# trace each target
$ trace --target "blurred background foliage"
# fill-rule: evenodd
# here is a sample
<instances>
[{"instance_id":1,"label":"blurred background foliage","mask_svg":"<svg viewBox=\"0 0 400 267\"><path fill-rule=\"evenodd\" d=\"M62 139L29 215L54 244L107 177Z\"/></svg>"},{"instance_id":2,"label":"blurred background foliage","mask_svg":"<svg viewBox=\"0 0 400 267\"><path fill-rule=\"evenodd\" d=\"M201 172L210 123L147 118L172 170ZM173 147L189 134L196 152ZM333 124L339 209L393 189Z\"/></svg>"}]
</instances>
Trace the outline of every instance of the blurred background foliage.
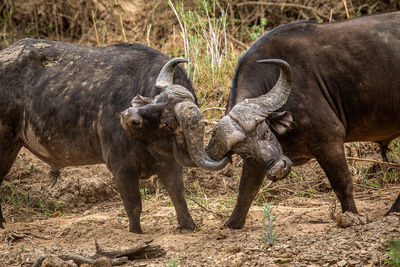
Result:
<instances>
[{"instance_id":1,"label":"blurred background foliage","mask_svg":"<svg viewBox=\"0 0 400 267\"><path fill-rule=\"evenodd\" d=\"M321 22L335 21L380 12L400 11L400 0L264 0L256 1L222 0L78 0L72 1L56 0L0 0L0 50L23 38L38 38L78 43L84 45L103 46L121 42L139 42L159 49L170 56L183 56L189 59L187 66L188 72L195 85L202 107L213 106L224 106L229 92L230 81L239 55L248 48L250 44L265 32L277 26L294 21L306 19ZM211 110L210 116L221 114L220 110Z\"/></svg>"}]
</instances>

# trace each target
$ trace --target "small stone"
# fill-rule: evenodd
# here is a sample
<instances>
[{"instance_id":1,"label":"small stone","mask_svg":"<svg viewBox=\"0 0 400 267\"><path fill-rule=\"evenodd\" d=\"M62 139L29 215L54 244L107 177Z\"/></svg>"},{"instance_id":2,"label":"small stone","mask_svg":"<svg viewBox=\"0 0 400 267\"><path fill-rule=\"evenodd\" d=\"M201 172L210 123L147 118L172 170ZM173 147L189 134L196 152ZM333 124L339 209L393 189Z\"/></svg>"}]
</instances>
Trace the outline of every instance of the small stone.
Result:
<instances>
[{"instance_id":1,"label":"small stone","mask_svg":"<svg viewBox=\"0 0 400 267\"><path fill-rule=\"evenodd\" d=\"M345 228L352 226L359 225L363 225L368 223L368 217L365 215L360 214L356 214L347 211L347 212L344 213L340 215L336 218L337 225L340 227Z\"/></svg>"},{"instance_id":2,"label":"small stone","mask_svg":"<svg viewBox=\"0 0 400 267\"><path fill-rule=\"evenodd\" d=\"M238 246L235 245L231 246L227 248L226 247L226 252L230 254L235 254L240 252L241 248Z\"/></svg>"},{"instance_id":3,"label":"small stone","mask_svg":"<svg viewBox=\"0 0 400 267\"><path fill-rule=\"evenodd\" d=\"M59 258L60 257L52 256L48 256L43 262L41 266L42 267L77 267L77 265L71 261L66 262Z\"/></svg>"},{"instance_id":4,"label":"small stone","mask_svg":"<svg viewBox=\"0 0 400 267\"><path fill-rule=\"evenodd\" d=\"M350 260L349 263L351 265L357 265L361 262L360 261L354 260Z\"/></svg>"},{"instance_id":5,"label":"small stone","mask_svg":"<svg viewBox=\"0 0 400 267\"><path fill-rule=\"evenodd\" d=\"M347 265L347 261L343 260L342 260L337 263L338 267L343 267Z\"/></svg>"},{"instance_id":6,"label":"small stone","mask_svg":"<svg viewBox=\"0 0 400 267\"><path fill-rule=\"evenodd\" d=\"M238 267L242 266L244 261L245 261L245 254L242 252L238 253L232 260L231 259L230 266L234 267Z\"/></svg>"},{"instance_id":7,"label":"small stone","mask_svg":"<svg viewBox=\"0 0 400 267\"><path fill-rule=\"evenodd\" d=\"M97 259L92 263L91 267L112 267L112 265L109 260L109 259L105 257L102 257Z\"/></svg>"}]
</instances>

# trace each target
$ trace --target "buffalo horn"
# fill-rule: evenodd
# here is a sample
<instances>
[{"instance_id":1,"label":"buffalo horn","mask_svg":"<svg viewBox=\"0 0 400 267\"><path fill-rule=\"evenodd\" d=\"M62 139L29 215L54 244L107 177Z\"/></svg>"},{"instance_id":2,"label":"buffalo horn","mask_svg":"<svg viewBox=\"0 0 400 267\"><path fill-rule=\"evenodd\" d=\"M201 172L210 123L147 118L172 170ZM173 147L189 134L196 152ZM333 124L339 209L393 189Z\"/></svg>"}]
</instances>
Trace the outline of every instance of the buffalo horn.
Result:
<instances>
[{"instance_id":1,"label":"buffalo horn","mask_svg":"<svg viewBox=\"0 0 400 267\"><path fill-rule=\"evenodd\" d=\"M229 157L227 156L218 161L213 160L206 152L204 148L204 123L200 109L192 102L187 101L178 103L175 107L175 113L180 124L186 141L188 151L191 158L195 164L199 167L210 170L218 170L223 168L229 161Z\"/></svg>"},{"instance_id":2,"label":"buffalo horn","mask_svg":"<svg viewBox=\"0 0 400 267\"><path fill-rule=\"evenodd\" d=\"M286 102L290 93L291 89L292 71L290 65L286 61L279 59L265 59L263 60L258 60L257 63L272 64L279 66L281 70L279 78L275 85L269 92L264 95L257 98L261 104L265 107L265 112L267 116L272 112L277 110L283 106Z\"/></svg>"},{"instance_id":3,"label":"buffalo horn","mask_svg":"<svg viewBox=\"0 0 400 267\"><path fill-rule=\"evenodd\" d=\"M277 110L285 104L291 91L291 67L285 61L278 59L270 59L266 60L259 60L258 63L274 64L279 66L281 70L278 80L273 88L265 94L255 98L247 99L239 103L232 108L228 115L238 123L242 127L245 132L250 132L254 130L259 123L267 118L272 112Z\"/></svg>"},{"instance_id":4,"label":"buffalo horn","mask_svg":"<svg viewBox=\"0 0 400 267\"><path fill-rule=\"evenodd\" d=\"M175 58L168 61L162 68L156 81L156 87L162 90L167 86L169 86L173 85L173 81L174 73L176 67L179 63L183 63L188 61L183 58L179 57L180 58Z\"/></svg>"},{"instance_id":5,"label":"buffalo horn","mask_svg":"<svg viewBox=\"0 0 400 267\"><path fill-rule=\"evenodd\" d=\"M220 156L229 151L238 143L245 139L245 133L249 133L255 130L256 126L267 118L272 112L277 110L285 104L291 91L291 66L286 62L279 59L266 59L257 61L257 63L272 64L279 66L281 70L278 80L273 88L267 93L258 97L250 99L246 99L233 107L230 111L227 116L220 120L214 128L212 137L206 151L214 158L220 158Z\"/></svg>"}]
</instances>

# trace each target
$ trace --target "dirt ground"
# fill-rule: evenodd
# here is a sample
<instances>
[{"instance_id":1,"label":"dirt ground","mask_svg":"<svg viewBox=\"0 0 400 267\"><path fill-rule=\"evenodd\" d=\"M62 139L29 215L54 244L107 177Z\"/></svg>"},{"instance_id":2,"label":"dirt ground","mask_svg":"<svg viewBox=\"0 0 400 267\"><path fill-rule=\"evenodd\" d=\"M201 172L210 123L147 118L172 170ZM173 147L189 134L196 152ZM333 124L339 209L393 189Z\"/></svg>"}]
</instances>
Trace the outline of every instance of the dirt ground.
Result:
<instances>
[{"instance_id":1,"label":"dirt ground","mask_svg":"<svg viewBox=\"0 0 400 267\"><path fill-rule=\"evenodd\" d=\"M271 184L266 181L251 209L244 228L239 230L232 230L223 227L235 203L241 168L240 158L234 157L233 163L221 171L212 173L196 169L186 169L184 175L190 211L198 227L194 233L182 233L178 231L175 213L169 198L159 185L151 179L142 184L143 213L142 220L143 235L128 232L128 222L110 173L104 165L73 167L62 170L60 178L52 188L52 180L48 174L49 168L26 150L22 150L1 187L3 213L7 221L5 229L0 229L0 262L5 266L29 266L41 255L77 254L89 257L95 253L95 239L105 249L122 249L134 246L142 241L153 240L152 244L160 245L166 252L165 256L132 261L122 266L178 266L228 266L379 266L383 264L388 241L400 236L400 217L395 215L387 217L383 216L399 193L396 181L388 182L382 178L389 172L396 173L395 169L384 169L378 164L360 167L359 163L349 163L354 176L364 178L356 171L369 170L364 180L355 179L355 197L359 211L367 215L370 222L364 225L342 228L337 226L334 217L340 215L340 207L323 172L315 161L294 169L291 175L286 180ZM262 227L263 213L262 206L263 202L272 202L274 207L272 215L278 215L275 222L278 238L274 245L270 246L258 240ZM380 155L376 148L369 144L362 156L379 159ZM348 154L357 153L358 146L352 146L347 149Z\"/></svg>"}]
</instances>

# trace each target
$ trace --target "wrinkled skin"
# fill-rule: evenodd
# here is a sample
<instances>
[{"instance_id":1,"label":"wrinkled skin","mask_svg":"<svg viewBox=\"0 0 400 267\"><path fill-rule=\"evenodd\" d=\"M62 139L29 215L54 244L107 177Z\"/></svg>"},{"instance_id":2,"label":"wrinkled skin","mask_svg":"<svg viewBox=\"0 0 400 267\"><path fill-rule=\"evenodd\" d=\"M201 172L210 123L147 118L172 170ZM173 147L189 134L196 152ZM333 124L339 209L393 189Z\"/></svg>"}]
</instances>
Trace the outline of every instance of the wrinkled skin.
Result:
<instances>
[{"instance_id":1,"label":"wrinkled skin","mask_svg":"<svg viewBox=\"0 0 400 267\"><path fill-rule=\"evenodd\" d=\"M384 144L400 135L400 125L397 120L400 115L400 12L369 16L334 23L318 24L304 21L281 26L269 32L257 40L240 59L234 76L227 109L227 113L245 99L258 97L268 92L277 80L280 70L276 66L256 64L257 59L276 58L285 60L293 69L291 92L286 103L280 110L291 114L293 119L291 129L283 134L272 128L282 147L284 153L290 158L294 165L301 165L313 158L317 159L327 176L335 193L341 202L342 212L358 213L354 201L352 180L345 157L343 145L346 142L361 141L376 141ZM243 228L248 210L264 179L264 166L254 159L244 160L237 204L234 211L226 224L230 228ZM400 211L400 195L388 212Z\"/></svg>"},{"instance_id":2,"label":"wrinkled skin","mask_svg":"<svg viewBox=\"0 0 400 267\"><path fill-rule=\"evenodd\" d=\"M248 160L256 162L258 168L262 169L268 178L274 181L281 179L287 176L292 165L291 161L285 156L284 156L280 145L277 139L265 121L259 124L254 131L248 134L244 142L237 145L233 148L234 153L239 154L244 160Z\"/></svg>"},{"instance_id":3,"label":"wrinkled skin","mask_svg":"<svg viewBox=\"0 0 400 267\"><path fill-rule=\"evenodd\" d=\"M236 153L246 160L254 160L262 169L270 179L275 180L281 179L287 176L292 165L291 161L282 154L282 149L270 127L274 128L277 132L284 133L290 126L292 122L291 114L284 112L274 112L286 102L290 93L291 69L287 63L281 60L264 60L260 63L278 65L282 71L277 82L270 92L257 99L247 99L233 108L227 115L222 118L214 128L212 137L205 152L203 146L204 124L201 111L193 104L186 104L187 95L186 90L180 92L178 86L173 90L180 93L176 93L167 90L152 100L137 96L132 101L132 107L121 113L121 123L125 130L134 138L145 139L148 132L146 128L151 125L153 120L159 121L159 127L166 125L183 133L184 138L175 138L173 144L175 157L181 165L190 166L191 162L184 159L192 159L197 166L212 170L217 170L225 166L231 153ZM171 109L165 107L173 103L175 116L166 116L176 118L180 127L172 126L165 115L170 113ZM185 139L189 156L181 155L175 148ZM240 213L249 208L251 202L245 201L244 205L239 205L235 212ZM152 111L153 118L145 115L148 110ZM201 157L193 154L201 154L197 151L202 151L203 155ZM175 99L181 99L177 105ZM161 108L164 112L157 112ZM182 136L176 134L176 137ZM216 161L213 159L222 159ZM187 151L182 149L180 151Z\"/></svg>"},{"instance_id":4,"label":"wrinkled skin","mask_svg":"<svg viewBox=\"0 0 400 267\"><path fill-rule=\"evenodd\" d=\"M142 207L139 189L139 179L145 179L157 174L169 194L175 207L180 228L193 230L195 225L190 215L186 204L180 166L174 154L181 155L180 161L194 164L188 153L183 133L175 131L179 124L172 111L178 102L171 102L165 94L160 95L161 90L155 86L156 80L162 68L170 59L158 51L140 44L122 44L105 47L86 47L73 44L31 39L24 39L0 52L0 182L7 174L19 151L23 146L51 166L53 175L57 176L61 167L105 163L114 176L120 194L129 220L129 231L141 234L140 217ZM143 110L142 115L147 118L143 133L136 132L137 138L132 138L120 125L119 114L130 106L130 102L136 95L139 105L145 103L157 103L148 109ZM178 66L173 75L170 82L185 89L186 100L195 106L196 100L191 84L182 68ZM0 227L5 222L0 209ZM174 150L175 139L180 139L176 146ZM161 121L158 114L165 114Z\"/></svg>"},{"instance_id":5,"label":"wrinkled skin","mask_svg":"<svg viewBox=\"0 0 400 267\"><path fill-rule=\"evenodd\" d=\"M232 108L230 108L225 116L215 125L211 139L206 149L208 154L214 159L218 159L227 154L235 153L240 155L245 161L246 171L249 162L251 166L257 166L260 177L264 177L266 173L268 178L274 181L285 178L289 174L292 164L291 160L283 154L282 149L272 129L277 133L283 134L291 128L293 121L291 114L285 111L277 112L286 102L291 90L291 82L292 70L288 63L279 59L258 60L257 63L278 65L281 70L278 79L273 87L268 93L256 98L244 99ZM240 227L244 224L247 213L254 198L263 179L257 179L253 181L248 180L242 180L239 189L239 194L235 208L230 219L226 224L230 227L236 228Z\"/></svg>"}]
</instances>

